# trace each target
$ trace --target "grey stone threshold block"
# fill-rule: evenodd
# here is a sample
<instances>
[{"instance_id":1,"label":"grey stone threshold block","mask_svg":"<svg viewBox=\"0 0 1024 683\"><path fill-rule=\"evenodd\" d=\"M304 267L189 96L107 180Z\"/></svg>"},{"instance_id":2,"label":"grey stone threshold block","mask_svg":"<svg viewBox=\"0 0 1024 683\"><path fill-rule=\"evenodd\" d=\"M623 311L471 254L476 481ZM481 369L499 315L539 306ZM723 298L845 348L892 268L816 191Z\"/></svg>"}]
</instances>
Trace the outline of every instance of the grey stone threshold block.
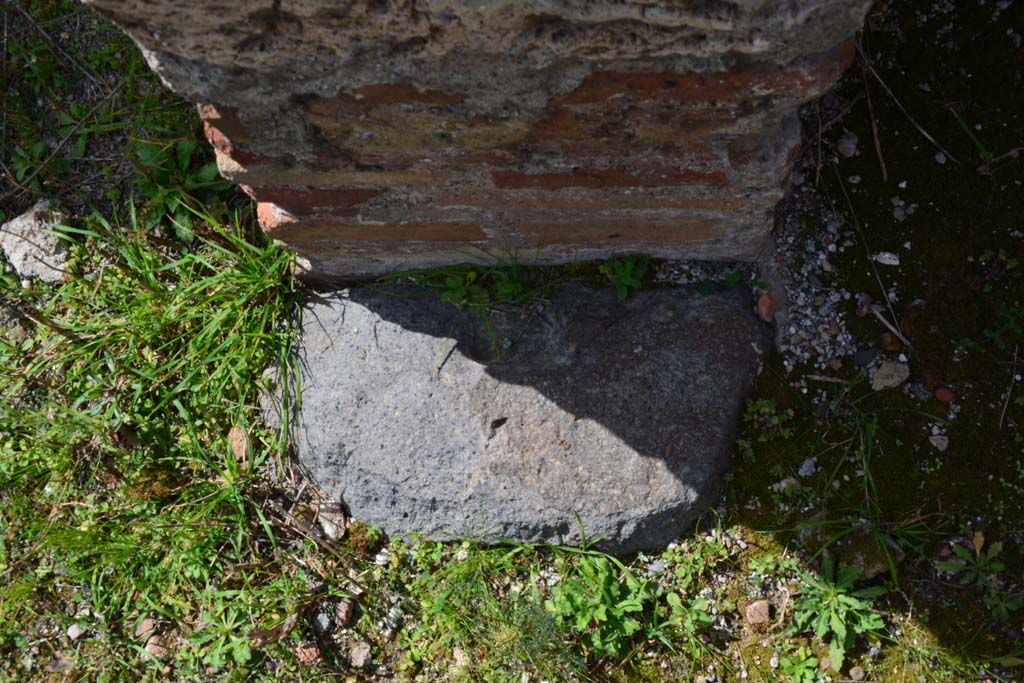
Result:
<instances>
[{"instance_id":1,"label":"grey stone threshold block","mask_svg":"<svg viewBox=\"0 0 1024 683\"><path fill-rule=\"evenodd\" d=\"M683 533L715 500L732 455L740 414L771 343L770 329L753 316L749 291L738 288L707 295L673 287L641 292L620 303L611 289L597 291L574 286L559 291L540 307L498 309L489 315L490 331L481 319L439 300L436 294L408 288L352 289L305 302L298 356L302 379L301 411L292 437L299 464L322 490L349 509L352 516L394 535L579 545L582 531L606 551L622 553L663 547Z\"/></svg>"}]
</instances>

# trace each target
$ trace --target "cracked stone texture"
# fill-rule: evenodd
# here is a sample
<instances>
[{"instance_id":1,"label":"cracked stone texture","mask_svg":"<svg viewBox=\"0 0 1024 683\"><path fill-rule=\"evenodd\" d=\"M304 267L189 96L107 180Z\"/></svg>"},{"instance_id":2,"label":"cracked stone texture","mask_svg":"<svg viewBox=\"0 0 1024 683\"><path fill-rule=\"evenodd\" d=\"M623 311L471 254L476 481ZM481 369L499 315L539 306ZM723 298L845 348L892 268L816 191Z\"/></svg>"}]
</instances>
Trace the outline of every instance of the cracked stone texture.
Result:
<instances>
[{"instance_id":1,"label":"cracked stone texture","mask_svg":"<svg viewBox=\"0 0 1024 683\"><path fill-rule=\"evenodd\" d=\"M730 462L739 415L770 344L770 330L753 315L749 292L737 288L708 295L672 288L641 292L620 303L613 292L573 287L556 294L541 310L512 309L492 312L493 339L480 321L427 293L402 289L353 289L305 302L298 358L302 371L302 408L293 437L298 462L327 494L348 507L353 517L401 536L504 538L533 543L580 543L578 513L589 538L604 537L600 545L614 553L664 547L686 529L717 497L721 476ZM264 402L268 417L277 422L271 402Z\"/></svg>"},{"instance_id":2,"label":"cracked stone texture","mask_svg":"<svg viewBox=\"0 0 1024 683\"><path fill-rule=\"evenodd\" d=\"M829 88L853 56L851 37L861 26L870 0L404 0L179 2L175 0L86 0L128 30L164 82L197 102L224 176L242 185L258 202L262 228L300 253L309 274L343 278L465 261L492 262L495 255L525 262L565 262L638 252L670 258L756 259L761 256L799 139L796 108Z\"/></svg>"},{"instance_id":3,"label":"cracked stone texture","mask_svg":"<svg viewBox=\"0 0 1024 683\"><path fill-rule=\"evenodd\" d=\"M152 66L177 90L212 101L223 97L217 88L229 83L258 86L267 75L289 76L331 95L341 86L393 81L405 77L442 90L467 77L497 104L504 94L495 91L496 82L457 57L488 55L505 58L489 66L513 72L528 67L534 73L575 61L583 74L591 63L660 59L710 60L704 70L743 60L784 65L800 57L829 50L859 30L870 2L859 0L709 0L684 2L679 0L371 0L341 2L325 0L273 3L262 0L237 0L233 2L182 3L169 0L86 0L123 26L145 50ZM286 100L294 90L262 87L257 94L273 100ZM431 69L449 59L445 72ZM535 92L530 99L540 101L543 93ZM347 71L331 73L343 63Z\"/></svg>"}]
</instances>

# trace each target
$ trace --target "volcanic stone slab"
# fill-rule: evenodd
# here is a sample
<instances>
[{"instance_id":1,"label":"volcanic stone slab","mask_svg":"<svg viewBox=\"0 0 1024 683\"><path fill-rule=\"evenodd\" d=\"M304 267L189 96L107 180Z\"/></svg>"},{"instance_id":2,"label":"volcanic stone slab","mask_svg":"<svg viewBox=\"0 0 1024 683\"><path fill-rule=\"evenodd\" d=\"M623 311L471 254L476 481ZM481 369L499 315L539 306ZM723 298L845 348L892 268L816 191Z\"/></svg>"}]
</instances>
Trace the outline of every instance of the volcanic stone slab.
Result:
<instances>
[{"instance_id":1,"label":"volcanic stone slab","mask_svg":"<svg viewBox=\"0 0 1024 683\"><path fill-rule=\"evenodd\" d=\"M322 489L348 507L353 517L400 536L420 534L435 538L511 539L533 543L578 544L582 537L577 515L588 538L604 537L601 546L615 553L654 548L670 543L714 501L731 454L740 411L770 344L770 331L753 316L749 293L738 288L707 295L672 288L638 293L622 304L611 290L594 292L581 287L562 290L540 308L499 310L489 314L489 324L422 291L405 289L352 289L305 303L299 357L302 373L301 410L293 436L299 462Z\"/></svg>"}]
</instances>

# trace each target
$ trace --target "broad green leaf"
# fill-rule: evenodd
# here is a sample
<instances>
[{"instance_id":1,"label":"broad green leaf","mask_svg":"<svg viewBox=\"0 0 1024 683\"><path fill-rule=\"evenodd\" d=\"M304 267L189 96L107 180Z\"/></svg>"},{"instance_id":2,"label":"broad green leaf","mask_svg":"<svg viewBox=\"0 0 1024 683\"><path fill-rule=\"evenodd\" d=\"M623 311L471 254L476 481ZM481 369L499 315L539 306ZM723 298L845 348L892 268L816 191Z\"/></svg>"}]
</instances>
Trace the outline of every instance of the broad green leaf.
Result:
<instances>
[{"instance_id":1,"label":"broad green leaf","mask_svg":"<svg viewBox=\"0 0 1024 683\"><path fill-rule=\"evenodd\" d=\"M973 562L974 558L967 549L961 546L955 546L953 549L954 554L968 562Z\"/></svg>"},{"instance_id":2,"label":"broad green leaf","mask_svg":"<svg viewBox=\"0 0 1024 683\"><path fill-rule=\"evenodd\" d=\"M957 573L963 570L965 566L962 562L954 561L940 561L935 564L938 570L948 573Z\"/></svg>"},{"instance_id":3,"label":"broad green leaf","mask_svg":"<svg viewBox=\"0 0 1024 683\"><path fill-rule=\"evenodd\" d=\"M834 635L834 639L837 638L845 642L847 631L846 625L842 619L833 611L830 616L830 626L831 630Z\"/></svg>"},{"instance_id":4,"label":"broad green leaf","mask_svg":"<svg viewBox=\"0 0 1024 683\"><path fill-rule=\"evenodd\" d=\"M841 671L845 657L845 649L842 643L838 639L833 639L829 645L829 653L830 667L835 671Z\"/></svg>"}]
</instances>

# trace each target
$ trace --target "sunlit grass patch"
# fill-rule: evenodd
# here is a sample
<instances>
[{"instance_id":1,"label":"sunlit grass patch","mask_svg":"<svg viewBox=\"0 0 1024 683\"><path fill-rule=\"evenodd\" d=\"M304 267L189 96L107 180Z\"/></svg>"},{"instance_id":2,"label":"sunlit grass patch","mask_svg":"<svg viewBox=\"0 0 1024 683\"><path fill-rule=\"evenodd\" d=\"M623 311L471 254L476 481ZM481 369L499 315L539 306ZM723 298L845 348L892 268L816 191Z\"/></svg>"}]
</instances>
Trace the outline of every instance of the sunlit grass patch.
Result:
<instances>
[{"instance_id":1,"label":"sunlit grass patch","mask_svg":"<svg viewBox=\"0 0 1024 683\"><path fill-rule=\"evenodd\" d=\"M0 340L0 434L0 487L5 501L0 562L5 577L0 593L0 648L18 649L26 620L54 618L47 608L86 598L104 624L115 624L138 612L151 611L175 621L197 617L197 611L236 566L269 561L273 537L247 491L254 481L277 472L283 435L263 427L254 414L258 380L268 365L288 362L293 330L290 310L297 292L289 274L290 254L275 246L254 243L250 224L238 217L228 226L198 214L202 227L193 246L156 238L138 228L133 214L125 226L112 225L98 216L68 233L78 236L66 282L52 289L33 283L27 287L10 271L2 275L3 295L20 318L19 333ZM242 453L229 443L229 432L240 426L248 444Z\"/></svg>"}]
</instances>

